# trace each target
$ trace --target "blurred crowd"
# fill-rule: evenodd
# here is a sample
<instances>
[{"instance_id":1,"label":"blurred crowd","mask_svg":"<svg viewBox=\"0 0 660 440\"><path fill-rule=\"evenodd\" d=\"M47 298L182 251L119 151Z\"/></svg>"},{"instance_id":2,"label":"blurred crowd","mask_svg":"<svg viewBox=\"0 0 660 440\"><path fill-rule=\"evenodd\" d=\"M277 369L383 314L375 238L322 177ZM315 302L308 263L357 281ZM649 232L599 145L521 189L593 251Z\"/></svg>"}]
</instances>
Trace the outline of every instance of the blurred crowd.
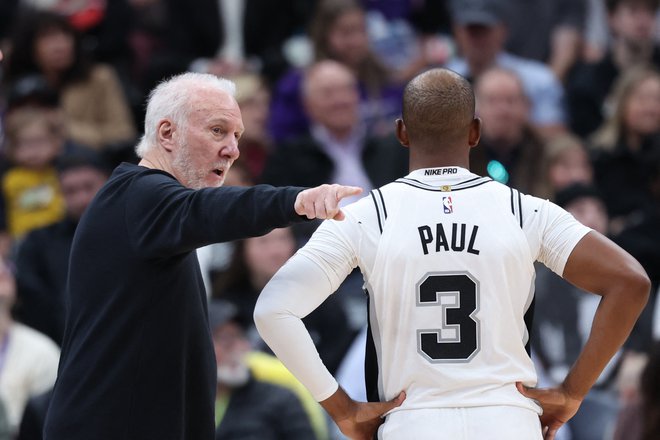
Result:
<instances>
[{"instance_id":1,"label":"blurred crowd","mask_svg":"<svg viewBox=\"0 0 660 440\"><path fill-rule=\"evenodd\" d=\"M0 140L0 439L39 439L50 390L55 380L64 324L68 256L78 219L118 163L137 161L133 150L142 130L145 97L160 80L185 71L208 72L234 80L246 130L239 144L241 155L227 177L227 185L259 184L311 186L333 182L371 190L408 173L407 152L393 136L405 82L425 69L442 65L469 78L474 84L478 115L483 121L482 139L471 155L471 171L561 205L583 223L615 241L641 262L653 282L652 297L625 347L610 364L576 416L557 436L564 440L647 440L660 439L660 302L656 302L660 272L660 0L3 0L0 4ZM197 251L209 296L209 317L218 360L217 439L339 439L318 406L272 355L257 334L251 316L259 292L284 262L303 244L318 224L310 223L236 243L213 245ZM586 341L599 297L584 293L540 265L537 270L531 350L541 385L559 383ZM325 363L354 398L364 398L362 365L367 306L360 273L354 273L323 306L304 320Z\"/></svg>"}]
</instances>

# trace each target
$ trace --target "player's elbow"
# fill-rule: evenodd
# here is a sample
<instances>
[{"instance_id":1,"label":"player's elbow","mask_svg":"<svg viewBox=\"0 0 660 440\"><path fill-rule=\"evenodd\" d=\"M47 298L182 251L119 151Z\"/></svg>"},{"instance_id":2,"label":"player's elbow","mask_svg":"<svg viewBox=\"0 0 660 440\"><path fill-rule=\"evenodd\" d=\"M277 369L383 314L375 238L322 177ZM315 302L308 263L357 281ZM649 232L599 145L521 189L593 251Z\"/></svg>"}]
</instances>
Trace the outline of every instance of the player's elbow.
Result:
<instances>
[{"instance_id":1,"label":"player's elbow","mask_svg":"<svg viewBox=\"0 0 660 440\"><path fill-rule=\"evenodd\" d=\"M254 309L253 316L254 321L256 327L260 334L262 333L262 329L266 327L268 323L272 320L273 313L270 307L268 306L267 301L264 301L260 298L257 302Z\"/></svg>"},{"instance_id":2,"label":"player's elbow","mask_svg":"<svg viewBox=\"0 0 660 440\"><path fill-rule=\"evenodd\" d=\"M640 264L635 264L627 269L621 283L625 288L627 300L636 304L640 309L645 306L649 298L651 287L651 282L647 274Z\"/></svg>"},{"instance_id":3,"label":"player's elbow","mask_svg":"<svg viewBox=\"0 0 660 440\"><path fill-rule=\"evenodd\" d=\"M269 328L273 325L279 312L277 308L277 301L273 301L267 289L264 289L256 303L253 314L255 325L262 338Z\"/></svg>"}]
</instances>

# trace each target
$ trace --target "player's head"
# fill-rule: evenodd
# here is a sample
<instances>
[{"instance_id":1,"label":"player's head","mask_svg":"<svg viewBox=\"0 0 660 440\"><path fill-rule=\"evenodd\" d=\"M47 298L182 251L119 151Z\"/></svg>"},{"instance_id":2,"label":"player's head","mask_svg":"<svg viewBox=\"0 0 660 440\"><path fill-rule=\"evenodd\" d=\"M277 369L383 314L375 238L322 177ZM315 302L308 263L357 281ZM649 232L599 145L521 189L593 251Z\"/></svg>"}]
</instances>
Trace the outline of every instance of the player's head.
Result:
<instances>
[{"instance_id":1,"label":"player's head","mask_svg":"<svg viewBox=\"0 0 660 440\"><path fill-rule=\"evenodd\" d=\"M420 74L411 80L404 89L402 119L397 121L397 134L402 144L431 153L451 149L475 146L478 142L480 133L480 120L475 117L475 99L472 87L466 79L451 70L436 68Z\"/></svg>"}]
</instances>

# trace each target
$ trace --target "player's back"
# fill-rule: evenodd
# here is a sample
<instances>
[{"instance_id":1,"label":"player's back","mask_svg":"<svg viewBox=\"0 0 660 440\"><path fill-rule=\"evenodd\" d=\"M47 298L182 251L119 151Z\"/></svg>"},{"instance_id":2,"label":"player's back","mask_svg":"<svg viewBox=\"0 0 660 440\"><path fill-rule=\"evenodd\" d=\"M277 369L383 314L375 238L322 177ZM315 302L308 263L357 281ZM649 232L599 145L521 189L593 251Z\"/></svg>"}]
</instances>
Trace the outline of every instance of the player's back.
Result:
<instances>
[{"instance_id":1,"label":"player's back","mask_svg":"<svg viewBox=\"0 0 660 440\"><path fill-rule=\"evenodd\" d=\"M520 195L514 190L455 166L417 171L374 192L372 208L378 210L378 230L372 243L362 243L361 249L371 245L376 251L361 253L359 264L363 272L369 297L370 342L374 350L367 350L367 390L371 399L392 398L399 390L406 390L408 397L400 409L508 404L537 410L535 405L516 391L515 380L533 384L537 378L525 347L529 339L524 316L529 312L533 296L534 256L522 227Z\"/></svg>"}]
</instances>

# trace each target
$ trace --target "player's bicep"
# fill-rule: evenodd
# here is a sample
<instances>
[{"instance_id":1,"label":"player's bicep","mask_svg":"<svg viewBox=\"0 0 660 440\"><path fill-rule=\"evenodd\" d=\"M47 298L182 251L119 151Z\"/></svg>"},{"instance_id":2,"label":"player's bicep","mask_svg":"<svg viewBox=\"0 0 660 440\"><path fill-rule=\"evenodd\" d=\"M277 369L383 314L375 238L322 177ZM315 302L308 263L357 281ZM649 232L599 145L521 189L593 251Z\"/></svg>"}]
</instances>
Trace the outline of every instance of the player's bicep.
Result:
<instances>
[{"instance_id":1,"label":"player's bicep","mask_svg":"<svg viewBox=\"0 0 660 440\"><path fill-rule=\"evenodd\" d=\"M562 276L571 283L584 290L602 295L608 288L630 277L631 273L643 272L638 262L629 254L606 237L595 231L591 231L582 238L573 249L566 263Z\"/></svg>"}]
</instances>

